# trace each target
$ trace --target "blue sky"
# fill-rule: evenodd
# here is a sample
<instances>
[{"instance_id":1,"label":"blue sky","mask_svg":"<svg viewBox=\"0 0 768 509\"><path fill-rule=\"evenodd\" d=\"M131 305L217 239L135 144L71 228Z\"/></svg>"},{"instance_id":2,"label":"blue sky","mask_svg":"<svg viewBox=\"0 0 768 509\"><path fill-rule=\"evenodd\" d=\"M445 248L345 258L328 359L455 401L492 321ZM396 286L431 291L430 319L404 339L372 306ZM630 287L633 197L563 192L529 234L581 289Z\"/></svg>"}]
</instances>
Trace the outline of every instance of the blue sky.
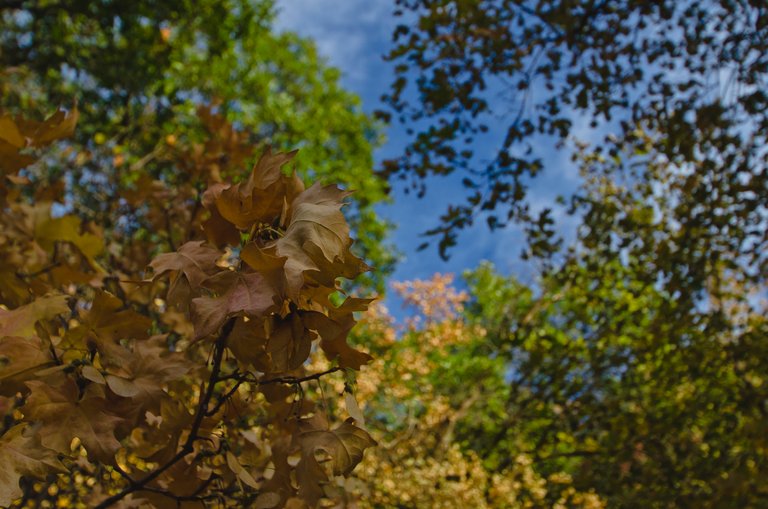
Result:
<instances>
[{"instance_id":1,"label":"blue sky","mask_svg":"<svg viewBox=\"0 0 768 509\"><path fill-rule=\"evenodd\" d=\"M382 56L390 46L392 30L398 21L392 15L394 0L282 0L277 2L277 29L291 31L312 39L328 62L343 72L342 84L362 98L364 110L370 112L380 106L379 97L387 91L392 77L392 66L382 60ZM460 203L464 197L460 174L446 178L432 179L429 183L426 197L422 199L404 193L402 186L395 185L392 205L379 207L380 214L397 225L391 239L404 255L393 277L397 280L429 277L436 272L452 272L457 274L475 267L483 260L491 260L502 273L513 273L529 284L533 282L532 271L520 258L522 243L519 229L512 227L490 233L483 219L462 233L449 261L442 261L434 246L420 252L415 249L424 239L418 235L437 224L439 216L449 203ZM554 151L545 140L540 140L540 152L548 155L545 160L546 172L532 184L529 195L535 205L553 205L553 199L559 193L574 189L578 183L577 170L569 161L568 153ZM388 142L375 153L377 161L389 156L397 155L405 140L402 128L394 123L386 132ZM576 125L575 130L579 138L589 137L588 127ZM565 233L572 231L573 221L562 217ZM498 111L506 111L509 105L500 103ZM487 148L490 154L494 147L489 143ZM499 128L505 120L499 117Z\"/></svg>"}]
</instances>

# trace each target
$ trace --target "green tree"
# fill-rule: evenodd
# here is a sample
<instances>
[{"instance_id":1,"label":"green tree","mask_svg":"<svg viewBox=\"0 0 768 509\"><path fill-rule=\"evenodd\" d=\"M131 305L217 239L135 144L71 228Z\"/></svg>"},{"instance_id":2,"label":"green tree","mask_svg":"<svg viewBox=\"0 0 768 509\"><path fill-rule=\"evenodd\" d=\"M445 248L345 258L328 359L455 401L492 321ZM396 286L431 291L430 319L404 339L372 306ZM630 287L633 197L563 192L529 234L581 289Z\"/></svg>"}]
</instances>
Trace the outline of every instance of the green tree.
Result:
<instances>
[{"instance_id":1,"label":"green tree","mask_svg":"<svg viewBox=\"0 0 768 509\"><path fill-rule=\"evenodd\" d=\"M339 86L339 71L326 65L311 42L290 33L273 32L274 5L271 0L173 0L169 2L125 1L118 2L66 0L62 1L0 1L0 52L2 105L7 111L46 114L57 106L79 100L81 116L76 137L59 156L50 155L46 165L28 173L38 182L56 182L61 175L67 175L66 202L82 217L112 229L119 225L138 235L159 235L159 230L137 208L127 207L118 197L122 190L133 188L145 175L172 184L185 181L186 175L176 172L170 153L174 148L204 141L220 124L196 113L203 104L250 134L245 146L270 145L279 150L301 148L296 163L305 179L336 182L356 192L347 214L354 228L367 231L356 248L385 274L393 263L392 251L384 246L388 225L373 213L373 205L386 198L383 182L372 174L372 149L380 141L377 125L361 111L359 98ZM173 229L163 228L172 245L183 241ZM242 154L242 166L254 162L255 153ZM208 161L214 174L221 163L212 154ZM233 157L224 144L216 157ZM170 217L170 225L181 218ZM373 276L380 287L381 277Z\"/></svg>"},{"instance_id":2,"label":"green tree","mask_svg":"<svg viewBox=\"0 0 768 509\"><path fill-rule=\"evenodd\" d=\"M491 471L506 472L522 453L531 457L537 475L569 474L577 491L593 491L611 507L767 507L767 494L759 480L767 474L768 450L760 430L766 427L766 277L768 273L765 213L767 202L765 86L768 24L765 2L433 1L398 3L413 22L397 28L398 45L389 56L398 63L399 77L388 100L399 120L412 124L413 137L403 156L385 164L387 177L411 177L424 189L423 176L467 170L468 204L454 204L431 234L439 235L442 254L456 242L457 231L485 212L492 228L512 219L523 221L530 236L527 253L548 263L534 285L524 285L485 266L469 275L468 321L487 330L487 341L451 362L469 366L468 353L504 363L506 384L499 385L498 374L468 378L468 386L503 387L504 413L480 401L455 429L455 439L477 454ZM578 116L614 133L594 146L576 143L572 153L583 183L566 201L579 220L575 243L554 260L555 230L546 211L534 218L524 195L528 183L543 167L532 140L568 141ZM472 147L488 128L490 100L501 88L514 92L506 135L490 165L478 166ZM407 79L418 68L413 95Z\"/></svg>"},{"instance_id":3,"label":"green tree","mask_svg":"<svg viewBox=\"0 0 768 509\"><path fill-rule=\"evenodd\" d=\"M619 143L633 144L637 127L653 136L652 155L699 175L684 199L690 208L702 207L701 216L728 216L738 207L731 235L748 237L764 251L766 237L752 228L765 206L766 172L764 152L768 130L766 83L768 72L768 8L763 1L591 0L567 1L486 0L397 0L397 13L405 21L394 30L395 45L387 57L396 64L397 77L385 100L389 109L381 115L403 123L412 137L402 155L385 162L382 173L390 179L409 179L423 192L427 176L464 172L467 202L451 204L431 234L439 237L440 252L444 255L456 243L457 232L483 215L492 229L513 221L522 221L531 238L530 255L548 255L557 245L550 212L533 213L525 196L531 179L544 170L542 149L570 139L576 121L611 130ZM505 131L499 138L488 127L501 116ZM605 143L603 151L613 155L614 143ZM496 148L478 154L477 149L489 144Z\"/></svg>"},{"instance_id":4,"label":"green tree","mask_svg":"<svg viewBox=\"0 0 768 509\"><path fill-rule=\"evenodd\" d=\"M740 303L742 311L732 316L716 311L695 311L638 278L631 268L616 262L596 269L587 263L566 267L563 280L547 280L540 296L484 267L471 276L475 297L474 319L488 327L496 355L507 360L509 368L509 391L505 418L488 421L472 414L457 430L457 437L487 461L490 468L504 470L514 464L516 454L529 454L540 476L562 471L572 474L576 489L593 490L612 507L765 507L767 496L760 482L768 467L768 450L759 430L766 425L764 341L767 327L763 311ZM507 298L501 310L497 298Z\"/></svg>"},{"instance_id":5,"label":"green tree","mask_svg":"<svg viewBox=\"0 0 768 509\"><path fill-rule=\"evenodd\" d=\"M768 467L768 449L759 432L767 421L765 382L768 371L765 354L767 331L763 260L738 233L739 210L737 203L727 216L706 213L707 203L692 209L687 194L702 175L682 171L664 161L647 162L629 179L616 180L621 153L609 159L598 153L583 152L580 160L586 183L574 199L583 216L576 246L569 250L564 263L542 277L535 289L527 287L483 267L468 277L474 298L469 307L471 320L489 330L492 358L504 357L510 373L506 418L496 421L496 432L477 431L477 418L470 419L463 433L466 443L499 468L505 468L522 439L540 474L564 470L573 476L577 489L593 489L612 507L765 507L767 494L759 482ZM637 139L648 139L637 131Z\"/></svg>"}]
</instances>

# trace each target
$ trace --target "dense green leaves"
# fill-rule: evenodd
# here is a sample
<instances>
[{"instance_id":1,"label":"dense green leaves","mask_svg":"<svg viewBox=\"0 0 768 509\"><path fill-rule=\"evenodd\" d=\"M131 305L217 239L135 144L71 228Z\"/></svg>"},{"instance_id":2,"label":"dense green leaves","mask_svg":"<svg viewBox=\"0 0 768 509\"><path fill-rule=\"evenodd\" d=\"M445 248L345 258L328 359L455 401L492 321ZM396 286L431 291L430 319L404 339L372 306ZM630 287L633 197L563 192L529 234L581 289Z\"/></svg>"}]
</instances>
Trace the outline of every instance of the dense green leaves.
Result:
<instances>
[{"instance_id":1,"label":"dense green leaves","mask_svg":"<svg viewBox=\"0 0 768 509\"><path fill-rule=\"evenodd\" d=\"M487 327L496 354L504 357L509 367L509 394L505 419L497 420L496 434L477 434L476 419L467 420L464 437L468 444L501 469L510 461L500 450L528 449L540 473L564 469L573 475L576 486L593 488L614 507L665 507L674 506L725 507L737 500L740 506L760 506L763 495L754 483L768 467L768 451L753 431L765 425L764 399L754 381L763 379L768 367L755 357L746 365L743 358L765 339L766 323L762 310L750 304L748 295L730 296L726 312L716 306L693 305L644 280L646 275L617 260L596 266L582 258L564 266L559 274L544 280L538 296L516 283L493 274L487 266L471 275L475 302L471 318ZM500 291L507 296L499 307Z\"/></svg>"}]
</instances>

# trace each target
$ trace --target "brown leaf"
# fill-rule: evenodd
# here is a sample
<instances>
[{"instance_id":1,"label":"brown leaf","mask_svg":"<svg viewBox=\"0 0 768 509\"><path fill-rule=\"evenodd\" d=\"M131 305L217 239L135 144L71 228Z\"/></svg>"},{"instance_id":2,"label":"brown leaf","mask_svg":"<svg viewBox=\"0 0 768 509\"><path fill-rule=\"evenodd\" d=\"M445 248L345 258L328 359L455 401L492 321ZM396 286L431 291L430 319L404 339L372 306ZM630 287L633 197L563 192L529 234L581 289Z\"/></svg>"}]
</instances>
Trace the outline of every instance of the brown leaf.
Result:
<instances>
[{"instance_id":1,"label":"brown leaf","mask_svg":"<svg viewBox=\"0 0 768 509\"><path fill-rule=\"evenodd\" d=\"M27 475L39 478L43 478L53 472L67 472L64 467L58 460L54 451L42 447L38 438L26 424L19 424L6 431L0 438L0 487L0 506L5 507L10 506L12 501L20 497L23 493L18 484L20 478Z\"/></svg>"},{"instance_id":2,"label":"brown leaf","mask_svg":"<svg viewBox=\"0 0 768 509\"><path fill-rule=\"evenodd\" d=\"M299 485L299 494L310 506L314 506L324 494L323 486L331 480L318 460L318 454L328 455L332 475L341 475L348 476L357 464L362 460L365 448L377 445L366 431L354 425L354 420L350 418L335 429L331 430L324 428L319 419L304 420L303 429L298 438L301 450L301 459L296 468L296 474Z\"/></svg>"},{"instance_id":3,"label":"brown leaf","mask_svg":"<svg viewBox=\"0 0 768 509\"><path fill-rule=\"evenodd\" d=\"M43 122L36 122L18 117L14 119L9 115L0 115L0 172L12 175L35 161L35 158L25 154L19 154L20 150L28 146L40 147L48 144L58 139L70 136L73 132L79 114L75 106L72 111L68 114L60 110Z\"/></svg>"},{"instance_id":4,"label":"brown leaf","mask_svg":"<svg viewBox=\"0 0 768 509\"><path fill-rule=\"evenodd\" d=\"M130 309L126 309L121 300L108 292L99 290L95 295L91 309L82 318L81 324L68 334L68 338L72 341L81 341L86 343L93 341L95 347L105 356L110 350L110 345L122 339L143 339L148 337L148 330L152 323L148 317L141 315Z\"/></svg>"},{"instance_id":5,"label":"brown leaf","mask_svg":"<svg viewBox=\"0 0 768 509\"><path fill-rule=\"evenodd\" d=\"M31 229L30 233L34 239L45 251L52 252L56 242L69 242L78 248L93 267L99 269L94 259L104 250L104 240L99 236L89 232L81 233L82 227L82 220L74 215L67 215L59 217L52 217L50 203L40 203L32 207L23 207L31 222Z\"/></svg>"},{"instance_id":6,"label":"brown leaf","mask_svg":"<svg viewBox=\"0 0 768 509\"><path fill-rule=\"evenodd\" d=\"M144 415L145 424L135 428L131 434L132 451L140 457L152 462L163 463L168 461L177 451L177 445L183 430L191 424L192 417L182 402L169 397L161 398L160 411L156 414L148 410Z\"/></svg>"},{"instance_id":7,"label":"brown leaf","mask_svg":"<svg viewBox=\"0 0 768 509\"><path fill-rule=\"evenodd\" d=\"M31 391L22 410L27 418L41 423L40 433L42 445L61 453L69 454L71 440L77 436L85 447L90 459L112 464L115 452L120 448L120 444L113 432L123 419L110 413L100 385L88 384L81 397L76 383L67 377L65 382L61 387L53 387L43 382L37 381L25 382Z\"/></svg>"},{"instance_id":8,"label":"brown leaf","mask_svg":"<svg viewBox=\"0 0 768 509\"><path fill-rule=\"evenodd\" d=\"M344 395L345 406L348 414L362 429L366 429L364 415L359 407L355 397L352 393L345 390Z\"/></svg>"},{"instance_id":9,"label":"brown leaf","mask_svg":"<svg viewBox=\"0 0 768 509\"><path fill-rule=\"evenodd\" d=\"M281 502L281 498L279 494L274 492L263 492L253 501L253 509L270 509L278 506Z\"/></svg>"},{"instance_id":10,"label":"brown leaf","mask_svg":"<svg viewBox=\"0 0 768 509\"><path fill-rule=\"evenodd\" d=\"M289 441L287 437L282 437L272 440L272 462L274 466L274 472L271 478L266 481L262 487L262 493L272 493L276 494L281 498L276 506L281 507L284 501L295 494L295 490L291 478L291 473L292 469L289 463Z\"/></svg>"},{"instance_id":11,"label":"brown leaf","mask_svg":"<svg viewBox=\"0 0 768 509\"><path fill-rule=\"evenodd\" d=\"M202 241L185 242L176 252L160 254L149 265L154 270L153 281L167 272L174 272L174 276L179 276L183 274L192 287L199 287L204 280L219 269L214 264L221 254L218 250L207 245Z\"/></svg>"},{"instance_id":12,"label":"brown leaf","mask_svg":"<svg viewBox=\"0 0 768 509\"><path fill-rule=\"evenodd\" d=\"M8 114L0 116L0 141L5 143L16 149L20 149L26 147L26 141L11 115Z\"/></svg>"},{"instance_id":13,"label":"brown leaf","mask_svg":"<svg viewBox=\"0 0 768 509\"><path fill-rule=\"evenodd\" d=\"M164 394L164 386L169 382L179 380L194 369L195 365L185 358L183 354L169 351L165 343L165 336L155 336L145 341L136 341L133 345L133 351L123 357L124 361L117 365L107 366L108 373L105 378L108 386L117 395L131 399L131 406L143 411L145 403L154 402L158 403L153 408L159 407L159 398Z\"/></svg>"},{"instance_id":14,"label":"brown leaf","mask_svg":"<svg viewBox=\"0 0 768 509\"><path fill-rule=\"evenodd\" d=\"M268 311L277 307L276 302L277 293L260 273L243 273L225 270L205 280L204 286L214 291L219 296L215 297L201 297L193 299L192 306L192 319L196 332L196 339L200 339L216 332L229 316L246 315L258 317L263 316Z\"/></svg>"},{"instance_id":15,"label":"brown leaf","mask_svg":"<svg viewBox=\"0 0 768 509\"><path fill-rule=\"evenodd\" d=\"M4 337L0 339L0 387L0 394L7 396L12 396L19 391L25 392L24 381L33 372L53 364L53 360L48 349L39 338Z\"/></svg>"},{"instance_id":16,"label":"brown leaf","mask_svg":"<svg viewBox=\"0 0 768 509\"><path fill-rule=\"evenodd\" d=\"M284 199L290 200L304 189L303 184L296 176L289 177L282 174L281 167L294 157L296 152L272 154L268 149L254 167L248 180L239 184L229 186L220 184L212 187L204 194L204 203L215 205L222 218L234 225L241 230L248 230L254 223L263 223L272 224L282 211Z\"/></svg>"},{"instance_id":17,"label":"brown leaf","mask_svg":"<svg viewBox=\"0 0 768 509\"><path fill-rule=\"evenodd\" d=\"M321 339L320 345L329 360L338 360L340 366L359 370L362 365L366 364L372 360L371 356L352 347L346 342L349 333L356 323L352 313L346 314L337 313L336 318L331 318L320 312L307 312L305 318L305 323L312 329L318 331Z\"/></svg>"},{"instance_id":18,"label":"brown leaf","mask_svg":"<svg viewBox=\"0 0 768 509\"><path fill-rule=\"evenodd\" d=\"M262 274L272 287L283 292L285 287L284 268L287 257L277 256L275 247L265 248L258 246L254 241L244 246L240 253L240 259L247 263L252 269Z\"/></svg>"},{"instance_id":19,"label":"brown leaf","mask_svg":"<svg viewBox=\"0 0 768 509\"><path fill-rule=\"evenodd\" d=\"M228 245L235 246L240 244L240 233L234 225L222 217L217 209L214 208L210 210L210 217L204 221L202 225L208 241L212 244L218 247L222 247Z\"/></svg>"},{"instance_id":20,"label":"brown leaf","mask_svg":"<svg viewBox=\"0 0 768 509\"><path fill-rule=\"evenodd\" d=\"M351 253L350 248L352 244L349 227L341 211L344 197L349 194L333 186L322 186L315 184L297 197L291 205L291 216L285 235L275 242L277 256L286 257L285 270L289 295L296 297L308 278L324 286L334 287L336 278L343 277L351 279L369 269L361 260Z\"/></svg>"},{"instance_id":21,"label":"brown leaf","mask_svg":"<svg viewBox=\"0 0 768 509\"><path fill-rule=\"evenodd\" d=\"M184 244L175 252L158 255L149 265L154 271L152 281L167 273L172 272L167 297L170 303L186 310L188 305L185 305L191 292L199 287L205 279L219 270L215 263L221 254L218 250L207 245L202 241L192 241Z\"/></svg>"},{"instance_id":22,"label":"brown leaf","mask_svg":"<svg viewBox=\"0 0 768 509\"><path fill-rule=\"evenodd\" d=\"M191 496L199 490L201 485L211 476L211 470L201 465L199 461L194 461L192 456L188 456L177 462L150 485L172 493L178 496ZM201 501L194 500L178 502L171 498L154 493L147 493L146 498L152 502L153 506L159 509L190 509L194 508L205 509L205 504Z\"/></svg>"},{"instance_id":23,"label":"brown leaf","mask_svg":"<svg viewBox=\"0 0 768 509\"><path fill-rule=\"evenodd\" d=\"M35 330L34 326L37 321L44 320L49 320L57 315L69 312L69 308L67 305L67 297L63 295L55 295L38 298L29 304L22 306L10 311L0 310L0 337L5 336L16 336L29 337L35 335Z\"/></svg>"},{"instance_id":24,"label":"brown leaf","mask_svg":"<svg viewBox=\"0 0 768 509\"><path fill-rule=\"evenodd\" d=\"M265 373L276 373L289 371L298 368L306 361L310 354L312 342L317 336L306 327L303 321L301 312L295 311L284 318L277 316L272 316L263 321L251 320L247 322L240 320L235 324L228 344L235 357L241 362L252 365L256 369Z\"/></svg>"},{"instance_id":25,"label":"brown leaf","mask_svg":"<svg viewBox=\"0 0 768 509\"><path fill-rule=\"evenodd\" d=\"M46 120L41 122L17 118L16 123L23 134L29 141L31 146L40 147L47 145L57 140L71 136L74 132L75 127L79 116L79 112L76 105L68 113L60 109Z\"/></svg>"},{"instance_id":26,"label":"brown leaf","mask_svg":"<svg viewBox=\"0 0 768 509\"><path fill-rule=\"evenodd\" d=\"M230 451L226 451L226 460L229 468L241 482L255 489L259 489L260 486L247 469L242 466L235 455Z\"/></svg>"}]
</instances>

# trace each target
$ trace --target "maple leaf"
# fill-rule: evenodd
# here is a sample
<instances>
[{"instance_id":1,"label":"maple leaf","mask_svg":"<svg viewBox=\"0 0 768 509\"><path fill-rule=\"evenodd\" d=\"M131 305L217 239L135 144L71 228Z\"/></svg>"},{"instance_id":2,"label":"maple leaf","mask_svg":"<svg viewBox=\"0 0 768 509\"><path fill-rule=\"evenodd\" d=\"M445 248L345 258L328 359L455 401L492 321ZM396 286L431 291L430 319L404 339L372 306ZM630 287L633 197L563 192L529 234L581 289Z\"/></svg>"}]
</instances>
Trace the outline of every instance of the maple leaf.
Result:
<instances>
[{"instance_id":1,"label":"maple leaf","mask_svg":"<svg viewBox=\"0 0 768 509\"><path fill-rule=\"evenodd\" d=\"M10 174L14 174L23 168L35 161L35 158L24 154L19 154L20 150L26 146L26 141L13 119L10 115L0 116L0 172Z\"/></svg>"},{"instance_id":2,"label":"maple leaf","mask_svg":"<svg viewBox=\"0 0 768 509\"><path fill-rule=\"evenodd\" d=\"M183 429L189 425L192 419L183 402L169 397L163 397L160 402L158 415L156 415L150 411L145 412L145 423L133 429L130 438L132 449L137 456L153 462L164 463L176 454L178 443Z\"/></svg>"},{"instance_id":3,"label":"maple leaf","mask_svg":"<svg viewBox=\"0 0 768 509\"><path fill-rule=\"evenodd\" d=\"M324 286L334 287L336 278L341 277L352 279L370 268L360 259L351 253L350 248L352 244L349 227L341 211L343 200L350 193L342 191L335 186L322 186L315 184L297 197L291 205L290 219L284 236L274 242L277 256L286 257L285 270L289 294L295 298L303 286L307 277Z\"/></svg>"},{"instance_id":4,"label":"maple leaf","mask_svg":"<svg viewBox=\"0 0 768 509\"><path fill-rule=\"evenodd\" d=\"M0 394L10 396L25 389L22 383L24 379L23 374L43 368L52 364L53 360L48 349L39 338L4 337L0 339L0 386Z\"/></svg>"},{"instance_id":5,"label":"maple leaf","mask_svg":"<svg viewBox=\"0 0 768 509\"><path fill-rule=\"evenodd\" d=\"M271 362L272 371L288 371L297 368L303 364L309 356L312 342L315 337L304 324L300 312L293 312L285 319L275 318L276 327L267 339L266 350Z\"/></svg>"},{"instance_id":6,"label":"maple leaf","mask_svg":"<svg viewBox=\"0 0 768 509\"><path fill-rule=\"evenodd\" d=\"M94 347L105 355L109 349L109 344L125 338L134 339L142 339L148 336L147 331L151 325L151 319L126 308L122 301L113 295L103 290L98 290L95 295L91 309L85 313L79 326L69 332L67 336L69 340L76 343L84 342L89 349Z\"/></svg>"},{"instance_id":7,"label":"maple leaf","mask_svg":"<svg viewBox=\"0 0 768 509\"><path fill-rule=\"evenodd\" d=\"M172 273L170 286L168 290L168 300L172 302L182 302L184 296L188 296L191 290L200 287L205 279L219 270L215 263L222 254L216 249L206 245L203 240L184 243L176 252L160 254L149 264L154 273L152 280L156 279L168 272Z\"/></svg>"},{"instance_id":8,"label":"maple leaf","mask_svg":"<svg viewBox=\"0 0 768 509\"><path fill-rule=\"evenodd\" d=\"M100 385L89 384L80 396L77 384L69 378L64 378L65 382L56 388L40 381L29 381L25 383L32 392L21 409L27 418L41 423L40 434L42 445L64 454L70 453L70 443L76 436L86 448L89 458L109 464L113 464L114 454L121 446L114 434L114 430L124 419L107 411L107 403Z\"/></svg>"},{"instance_id":9,"label":"maple leaf","mask_svg":"<svg viewBox=\"0 0 768 509\"><path fill-rule=\"evenodd\" d=\"M329 360L338 360L339 366L359 370L362 365L366 364L372 360L371 356L354 348L347 343L347 336L356 323L352 310L363 310L372 299L355 299L355 304L360 307L353 307L352 303L345 309L344 304L336 310L331 310L333 318L319 312L307 312L304 319L308 327L317 331L321 338L320 346Z\"/></svg>"},{"instance_id":10,"label":"maple leaf","mask_svg":"<svg viewBox=\"0 0 768 509\"><path fill-rule=\"evenodd\" d=\"M221 217L241 230L248 230L253 224L261 222L271 224L281 213L284 207L285 200L290 200L304 190L303 182L296 176L287 177L282 173L281 167L295 157L296 151L274 154L274 156L268 148L259 160L246 181L235 185L214 185L204 193L204 203L215 206Z\"/></svg>"},{"instance_id":11,"label":"maple leaf","mask_svg":"<svg viewBox=\"0 0 768 509\"><path fill-rule=\"evenodd\" d=\"M224 270L210 277L204 281L204 286L214 291L219 296L215 297L199 297L192 300L192 319L196 332L196 339L200 339L216 332L229 316L244 315L262 316L268 311L277 307L276 298L278 294L260 273L242 273L228 270Z\"/></svg>"},{"instance_id":12,"label":"maple leaf","mask_svg":"<svg viewBox=\"0 0 768 509\"><path fill-rule=\"evenodd\" d=\"M296 467L296 475L299 482L299 495L313 507L324 494L323 485L327 484L330 480L325 470L318 460L318 454L324 454L328 456L332 475L348 476L357 464L362 460L365 449L377 445L376 441L364 430L354 425L354 419L350 418L333 430L327 428L319 417L303 421L300 425L302 429L298 437L301 451L301 458Z\"/></svg>"},{"instance_id":13,"label":"maple leaf","mask_svg":"<svg viewBox=\"0 0 768 509\"><path fill-rule=\"evenodd\" d=\"M43 122L37 122L23 119L19 117L13 118L8 114L0 116L0 171L10 174L14 174L35 161L35 158L25 154L20 154L20 151L28 146L40 147L49 144L58 139L71 136L79 115L76 106L68 114L60 110Z\"/></svg>"},{"instance_id":14,"label":"maple leaf","mask_svg":"<svg viewBox=\"0 0 768 509\"><path fill-rule=\"evenodd\" d=\"M69 308L67 305L67 297L63 295L54 295L39 298L28 304L10 311L0 310L0 337L5 336L16 336L29 337L35 334L34 324L41 320L49 320L57 315L69 312Z\"/></svg>"},{"instance_id":15,"label":"maple leaf","mask_svg":"<svg viewBox=\"0 0 768 509\"><path fill-rule=\"evenodd\" d=\"M284 318L277 316L271 316L263 321L251 320L247 322L238 319L234 327L228 344L230 349L238 360L244 363L253 365L256 369L265 373L273 373L289 371L298 368L306 361L310 354L312 342L317 336L307 328L303 321L301 312L295 311Z\"/></svg>"},{"instance_id":16,"label":"maple leaf","mask_svg":"<svg viewBox=\"0 0 768 509\"><path fill-rule=\"evenodd\" d=\"M240 232L234 225L222 217L218 210L212 202L207 205L204 197L203 203L210 212L210 217L204 221L202 225L208 241L212 244L218 247L222 247L228 245L234 246L240 244Z\"/></svg>"},{"instance_id":17,"label":"maple leaf","mask_svg":"<svg viewBox=\"0 0 768 509\"><path fill-rule=\"evenodd\" d=\"M236 456L230 451L226 451L226 459L228 467L233 474L242 482L255 489L259 489L260 486L247 469L241 465Z\"/></svg>"},{"instance_id":18,"label":"maple leaf","mask_svg":"<svg viewBox=\"0 0 768 509\"><path fill-rule=\"evenodd\" d=\"M213 475L210 469L193 460L191 455L177 462L157 479L151 483L155 487L178 496L190 496L199 491L200 487ZM152 503L152 507L159 509L205 509L205 504L199 500L177 501L169 497L154 493L141 494Z\"/></svg>"},{"instance_id":19,"label":"maple leaf","mask_svg":"<svg viewBox=\"0 0 768 509\"><path fill-rule=\"evenodd\" d=\"M183 274L192 287L199 287L203 281L217 270L215 263L221 254L218 250L206 245L203 240L184 243L176 252L159 254L150 264L154 272L153 280L170 271L178 275Z\"/></svg>"},{"instance_id":20,"label":"maple leaf","mask_svg":"<svg viewBox=\"0 0 768 509\"><path fill-rule=\"evenodd\" d=\"M167 394L164 387L167 383L179 380L194 369L195 365L186 359L183 354L169 351L165 343L166 336L155 336L145 341L134 341L132 352L122 352L120 362L107 365L104 381L111 391L117 395L127 399L120 409L125 408L121 415L141 414L148 408L155 410L160 406L161 398Z\"/></svg>"},{"instance_id":21,"label":"maple leaf","mask_svg":"<svg viewBox=\"0 0 768 509\"><path fill-rule=\"evenodd\" d=\"M277 495L279 501L274 505L277 507L283 507L283 502L289 497L295 494L295 490L291 478L291 473L292 469L289 463L289 456L290 445L288 437L280 437L273 440L271 445L272 461L274 468L273 475L263 485L261 490L262 494L269 495ZM274 497L268 497L273 499Z\"/></svg>"},{"instance_id":22,"label":"maple leaf","mask_svg":"<svg viewBox=\"0 0 768 509\"><path fill-rule=\"evenodd\" d=\"M51 116L42 122L16 117L16 124L20 131L28 140L30 145L36 147L41 147L49 144L56 140L68 137L73 134L79 116L79 112L76 104L69 112L59 109Z\"/></svg>"},{"instance_id":23,"label":"maple leaf","mask_svg":"<svg viewBox=\"0 0 768 509\"><path fill-rule=\"evenodd\" d=\"M5 305L12 306L22 305L28 299L30 291L30 283L18 275L19 267L8 258L4 259L0 259L0 299L2 299ZM0 190L0 205L2 202L2 190Z\"/></svg>"},{"instance_id":24,"label":"maple leaf","mask_svg":"<svg viewBox=\"0 0 768 509\"><path fill-rule=\"evenodd\" d=\"M0 438L0 480L0 506L5 507L10 506L12 501L18 498L23 494L19 484L19 478L27 475L39 478L43 478L53 472L67 472L65 468L58 460L54 451L42 447L38 437L27 424L18 424L6 431Z\"/></svg>"},{"instance_id":25,"label":"maple leaf","mask_svg":"<svg viewBox=\"0 0 768 509\"><path fill-rule=\"evenodd\" d=\"M8 145L18 150L26 146L26 140L19 129L16 123L10 114L6 114L1 116L0 117L0 142Z\"/></svg>"},{"instance_id":26,"label":"maple leaf","mask_svg":"<svg viewBox=\"0 0 768 509\"><path fill-rule=\"evenodd\" d=\"M241 249L240 258L243 261L254 270L262 274L272 287L283 293L285 289L285 284L284 269L287 257L276 256L276 246L262 247L251 241Z\"/></svg>"},{"instance_id":27,"label":"maple leaf","mask_svg":"<svg viewBox=\"0 0 768 509\"><path fill-rule=\"evenodd\" d=\"M82 225L81 219L73 215L67 215L60 217L51 217L51 203L42 203L30 209L30 217L33 221L33 229L32 234L37 243L46 251L52 252L55 242L70 242L78 248L94 266L98 266L92 260L104 250L104 242L102 238L92 233L81 233Z\"/></svg>"}]
</instances>

